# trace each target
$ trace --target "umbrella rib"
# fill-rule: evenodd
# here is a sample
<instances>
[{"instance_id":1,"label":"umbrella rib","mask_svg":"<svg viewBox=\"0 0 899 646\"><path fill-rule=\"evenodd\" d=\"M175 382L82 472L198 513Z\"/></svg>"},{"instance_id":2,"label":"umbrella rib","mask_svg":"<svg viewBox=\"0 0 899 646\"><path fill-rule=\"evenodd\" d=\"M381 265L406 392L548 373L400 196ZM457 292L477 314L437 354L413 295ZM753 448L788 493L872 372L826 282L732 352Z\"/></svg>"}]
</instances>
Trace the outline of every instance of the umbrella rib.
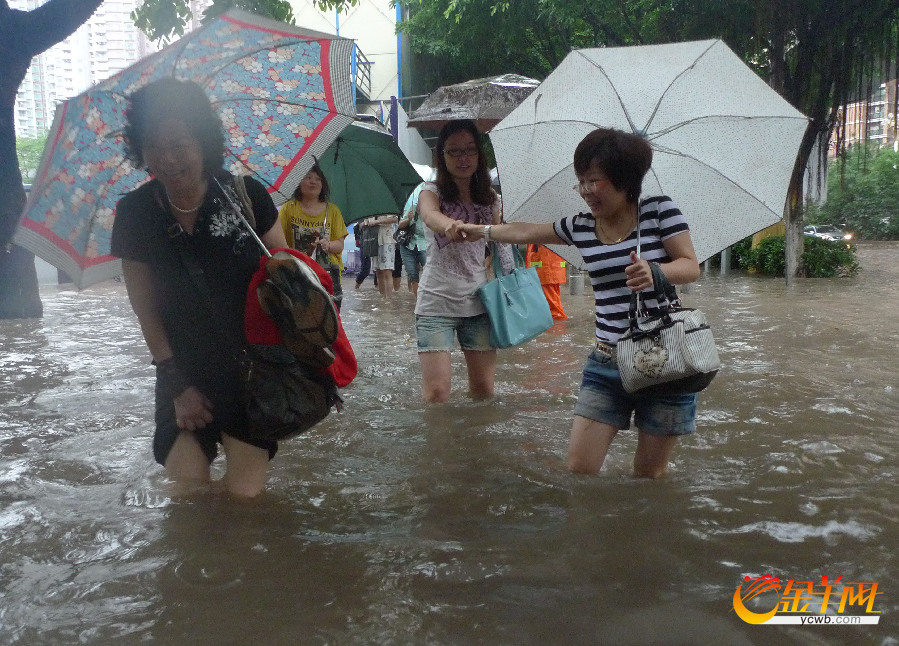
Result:
<instances>
[{"instance_id":1,"label":"umbrella rib","mask_svg":"<svg viewBox=\"0 0 899 646\"><path fill-rule=\"evenodd\" d=\"M720 178L738 189L752 201L760 204L774 215L778 215L777 212L760 200L753 194L741 185L712 166L691 155L685 154L679 151L656 146L657 151L692 160L701 166L711 171ZM652 166L649 171L653 176L660 187L663 186L654 168Z\"/></svg>"},{"instance_id":2,"label":"umbrella rib","mask_svg":"<svg viewBox=\"0 0 899 646\"><path fill-rule=\"evenodd\" d=\"M616 97L632 131L636 133L640 132L635 125L627 108L622 98L614 84L602 66L586 57L586 55L580 50L575 50L575 52L584 58L588 63L596 68L606 78ZM656 110L659 108L656 105Z\"/></svg>"},{"instance_id":3,"label":"umbrella rib","mask_svg":"<svg viewBox=\"0 0 899 646\"><path fill-rule=\"evenodd\" d=\"M651 134L646 134L647 139L655 139L661 136L668 134L688 125L714 119L749 121L758 119L773 120L797 120L807 122L807 118L782 115L758 115L754 116L744 115L734 115L719 114L715 115L703 115L683 121Z\"/></svg>"},{"instance_id":4,"label":"umbrella rib","mask_svg":"<svg viewBox=\"0 0 899 646\"><path fill-rule=\"evenodd\" d=\"M241 98L230 98L223 100L211 100L212 106L218 106L223 104L260 101L265 102L273 101L281 105L286 105L298 107L319 112L324 112L329 114L340 115L348 117L354 117L355 115L348 113L344 113L324 107L312 105L302 102L288 100L279 98L267 97L263 98L248 96Z\"/></svg>"},{"instance_id":5,"label":"umbrella rib","mask_svg":"<svg viewBox=\"0 0 899 646\"><path fill-rule=\"evenodd\" d=\"M642 134L646 133L659 110L666 95L671 89L684 75L693 70L698 63L715 45L722 41L715 40L699 55L695 59L692 64L684 69L675 76L660 95L642 131L638 131Z\"/></svg>"},{"instance_id":6,"label":"umbrella rib","mask_svg":"<svg viewBox=\"0 0 899 646\"><path fill-rule=\"evenodd\" d=\"M199 78L205 79L201 84L204 88L209 82L215 78L222 69L238 61L261 52L290 47L298 43L320 40L315 38L306 38L296 37L289 40L286 39L277 41L277 44L271 44L268 46L261 46L254 49L244 50L230 57L221 59L220 65L213 69L207 74ZM171 76L175 76L177 69L178 62L180 62L187 46L194 40L198 34L202 34L205 32L201 29L190 34L182 38L181 42L188 40L181 48L177 56L174 57L173 67Z\"/></svg>"},{"instance_id":7,"label":"umbrella rib","mask_svg":"<svg viewBox=\"0 0 899 646\"><path fill-rule=\"evenodd\" d=\"M234 154L231 150L226 147L226 155L231 158L241 167L246 171L246 174L251 174L256 179L265 185L269 193L275 192L287 201L290 197L285 195L280 189L276 188L264 177L251 168L241 159Z\"/></svg>"}]
</instances>

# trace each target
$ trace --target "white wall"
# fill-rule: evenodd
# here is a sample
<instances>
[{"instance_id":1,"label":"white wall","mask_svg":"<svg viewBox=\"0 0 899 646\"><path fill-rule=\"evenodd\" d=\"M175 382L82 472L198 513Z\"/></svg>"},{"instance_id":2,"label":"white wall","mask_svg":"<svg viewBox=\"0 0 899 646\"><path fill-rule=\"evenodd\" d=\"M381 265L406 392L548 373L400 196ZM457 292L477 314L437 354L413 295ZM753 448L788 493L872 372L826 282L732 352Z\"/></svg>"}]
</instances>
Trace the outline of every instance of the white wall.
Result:
<instances>
[{"instance_id":1,"label":"white wall","mask_svg":"<svg viewBox=\"0 0 899 646\"><path fill-rule=\"evenodd\" d=\"M362 52L373 64L371 68L371 100L389 101L390 97L399 95L398 80L397 37L395 32L396 16L396 9L391 7L389 0L363 0L357 5L338 15L334 10L325 13L316 8L311 0L291 0L296 24L299 26L334 34L355 40ZM376 107L367 111L379 115Z\"/></svg>"}]
</instances>

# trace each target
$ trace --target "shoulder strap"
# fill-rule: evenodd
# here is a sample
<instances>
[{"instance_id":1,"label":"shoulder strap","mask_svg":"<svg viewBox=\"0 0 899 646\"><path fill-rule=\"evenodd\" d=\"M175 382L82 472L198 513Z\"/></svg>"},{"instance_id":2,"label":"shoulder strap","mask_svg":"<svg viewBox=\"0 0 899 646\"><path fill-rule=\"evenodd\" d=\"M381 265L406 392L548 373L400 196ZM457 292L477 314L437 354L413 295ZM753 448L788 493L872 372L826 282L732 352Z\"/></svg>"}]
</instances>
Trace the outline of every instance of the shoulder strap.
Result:
<instances>
[{"instance_id":1,"label":"shoulder strap","mask_svg":"<svg viewBox=\"0 0 899 646\"><path fill-rule=\"evenodd\" d=\"M190 278L196 287L202 304L209 313L215 333L223 340L228 338L222 323L222 319L217 314L212 295L211 289L206 279L202 268L194 255L189 252L183 240L177 239L181 236L187 236L182 230L170 237ZM237 351L238 347L233 349Z\"/></svg>"},{"instance_id":2,"label":"shoulder strap","mask_svg":"<svg viewBox=\"0 0 899 646\"><path fill-rule=\"evenodd\" d=\"M241 175L236 175L234 181L234 187L244 209L244 214L252 229L256 229L256 222L251 200L250 199L246 187L245 180L245 176Z\"/></svg>"}]
</instances>

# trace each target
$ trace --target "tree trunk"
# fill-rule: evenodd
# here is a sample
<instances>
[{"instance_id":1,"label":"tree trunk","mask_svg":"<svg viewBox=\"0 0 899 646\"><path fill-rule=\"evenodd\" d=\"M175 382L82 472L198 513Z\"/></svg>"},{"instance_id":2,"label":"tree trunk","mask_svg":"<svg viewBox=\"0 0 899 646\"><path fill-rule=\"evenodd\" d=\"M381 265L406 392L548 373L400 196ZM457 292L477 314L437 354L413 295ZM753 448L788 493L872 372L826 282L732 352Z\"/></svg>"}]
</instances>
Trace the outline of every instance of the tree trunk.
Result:
<instances>
[{"instance_id":1,"label":"tree trunk","mask_svg":"<svg viewBox=\"0 0 899 646\"><path fill-rule=\"evenodd\" d=\"M0 201L0 318L40 317L42 313L33 255L18 246L9 244L19 221L25 201L25 195L15 146L14 107L17 89L24 78L33 57L68 37L91 16L103 0L51 0L31 11L10 10L8 0L0 0L0 193L3 197Z\"/></svg>"},{"instance_id":2,"label":"tree trunk","mask_svg":"<svg viewBox=\"0 0 899 646\"><path fill-rule=\"evenodd\" d=\"M788 204L785 215L785 267L786 285L790 288L794 283L796 278L805 277L805 269L802 259L804 251L803 217L802 185L800 181L798 188L790 187L787 200Z\"/></svg>"},{"instance_id":3,"label":"tree trunk","mask_svg":"<svg viewBox=\"0 0 899 646\"><path fill-rule=\"evenodd\" d=\"M42 304L39 296L38 283L35 265L35 258L33 254L16 245L10 245L8 251L0 252L0 319L33 318L38 318L42 316Z\"/></svg>"},{"instance_id":4,"label":"tree trunk","mask_svg":"<svg viewBox=\"0 0 899 646\"><path fill-rule=\"evenodd\" d=\"M815 143L829 125L811 120L805 132L797 154L797 159L792 173L788 191L784 217L785 225L785 273L787 286L794 284L794 279L806 276L802 259L804 248L803 224L804 210L804 193L803 189L806 170L815 147Z\"/></svg>"}]
</instances>

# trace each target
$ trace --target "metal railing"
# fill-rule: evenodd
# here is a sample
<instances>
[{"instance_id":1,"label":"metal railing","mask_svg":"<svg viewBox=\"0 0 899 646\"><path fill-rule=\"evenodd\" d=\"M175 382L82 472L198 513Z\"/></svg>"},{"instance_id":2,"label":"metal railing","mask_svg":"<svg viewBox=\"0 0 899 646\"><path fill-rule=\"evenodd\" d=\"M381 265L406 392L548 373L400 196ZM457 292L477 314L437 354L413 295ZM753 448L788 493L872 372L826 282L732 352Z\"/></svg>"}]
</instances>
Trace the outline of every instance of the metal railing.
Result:
<instances>
[{"instance_id":1,"label":"metal railing","mask_svg":"<svg viewBox=\"0 0 899 646\"><path fill-rule=\"evenodd\" d=\"M354 45L352 64L352 72L354 80L354 101L356 98L356 94L360 93L364 96L364 100L367 101L371 98L371 68L373 64L364 54L358 45Z\"/></svg>"}]
</instances>

